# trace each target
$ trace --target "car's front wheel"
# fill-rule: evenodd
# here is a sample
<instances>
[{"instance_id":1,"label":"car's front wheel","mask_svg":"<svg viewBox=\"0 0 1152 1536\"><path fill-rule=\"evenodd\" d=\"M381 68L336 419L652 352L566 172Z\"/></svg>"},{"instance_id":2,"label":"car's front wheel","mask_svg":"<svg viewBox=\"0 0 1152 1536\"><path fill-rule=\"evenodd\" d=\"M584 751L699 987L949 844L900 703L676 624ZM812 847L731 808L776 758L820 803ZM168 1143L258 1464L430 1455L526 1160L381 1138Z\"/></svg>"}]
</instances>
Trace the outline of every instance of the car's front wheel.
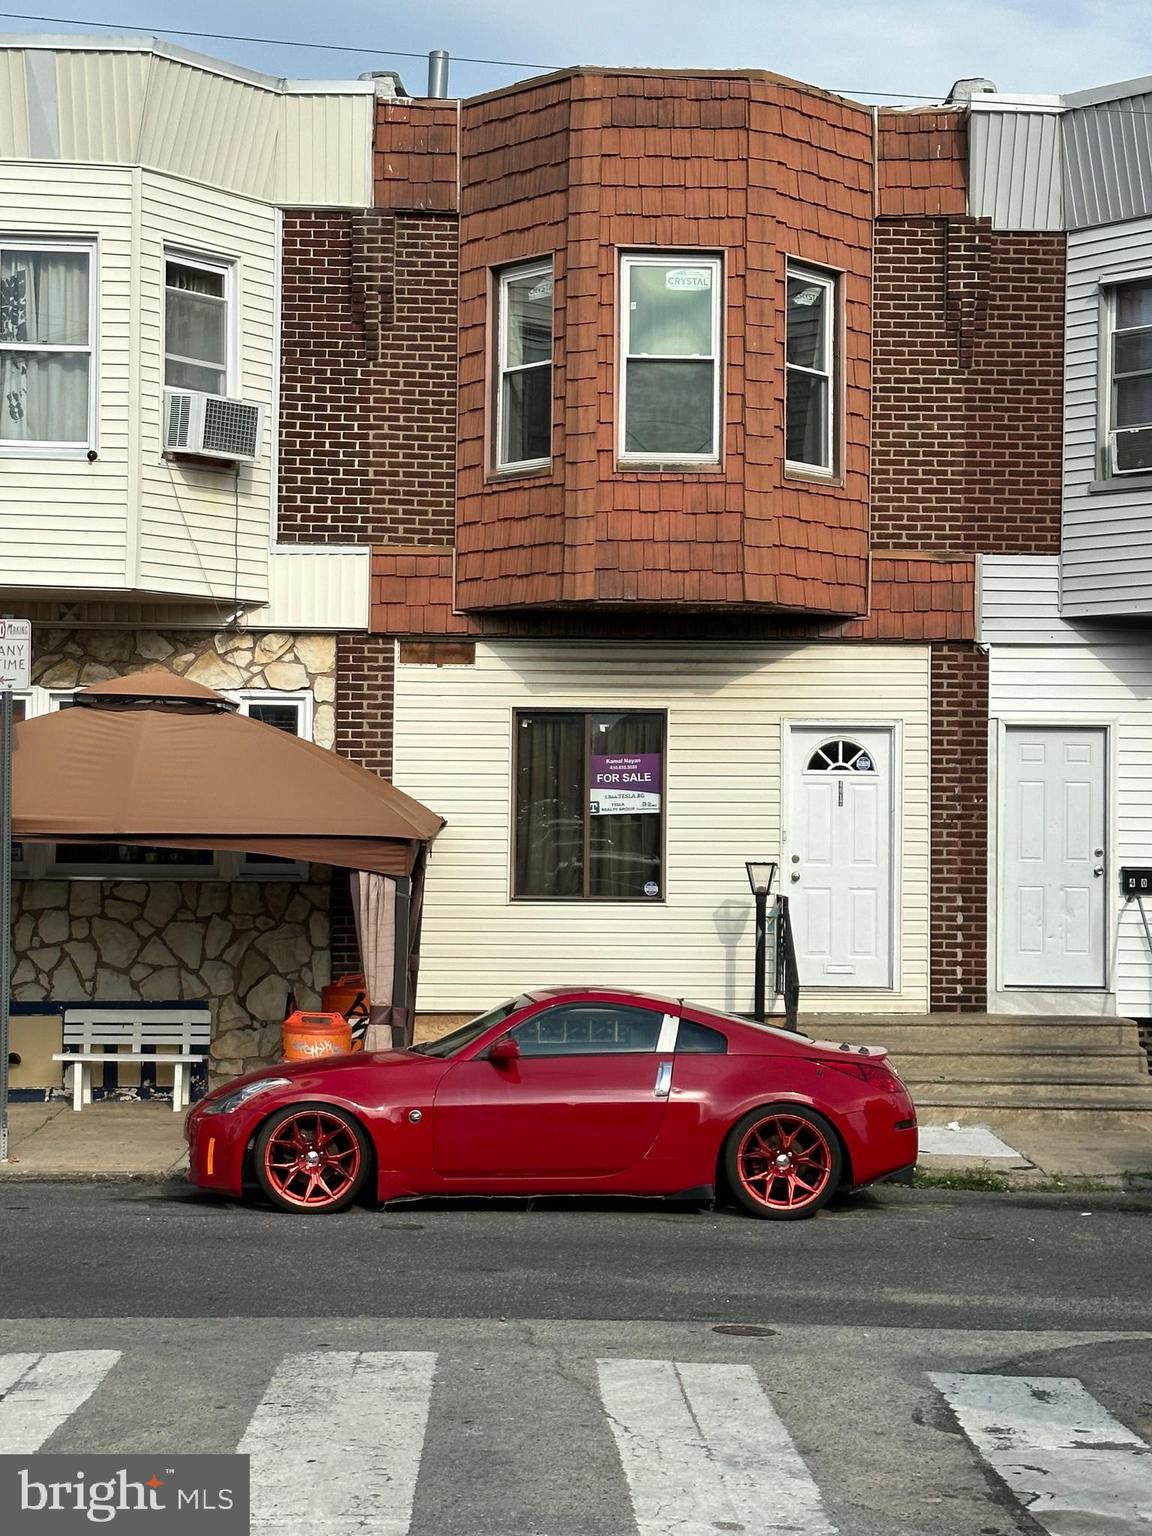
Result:
<instances>
[{"instance_id":1,"label":"car's front wheel","mask_svg":"<svg viewBox=\"0 0 1152 1536\"><path fill-rule=\"evenodd\" d=\"M350 1114L334 1106L302 1104L285 1107L268 1118L257 1135L253 1154L257 1180L265 1196L281 1209L297 1212L330 1213L347 1208L363 1190L370 1168L369 1144L362 1128Z\"/></svg>"},{"instance_id":2,"label":"car's front wheel","mask_svg":"<svg viewBox=\"0 0 1152 1536\"><path fill-rule=\"evenodd\" d=\"M777 1103L751 1111L733 1126L725 1143L724 1164L729 1186L742 1206L757 1217L792 1221L813 1215L826 1204L842 1180L843 1158L839 1140L831 1124L819 1113L803 1106Z\"/></svg>"}]
</instances>

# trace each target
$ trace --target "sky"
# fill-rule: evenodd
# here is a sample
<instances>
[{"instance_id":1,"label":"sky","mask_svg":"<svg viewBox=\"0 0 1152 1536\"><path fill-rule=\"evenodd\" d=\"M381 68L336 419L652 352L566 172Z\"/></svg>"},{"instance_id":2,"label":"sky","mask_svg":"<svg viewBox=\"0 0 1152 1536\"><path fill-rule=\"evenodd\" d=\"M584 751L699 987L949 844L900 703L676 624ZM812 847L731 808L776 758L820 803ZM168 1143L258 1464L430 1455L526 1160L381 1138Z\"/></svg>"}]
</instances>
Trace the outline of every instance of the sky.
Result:
<instances>
[{"instance_id":1,"label":"sky","mask_svg":"<svg viewBox=\"0 0 1152 1536\"><path fill-rule=\"evenodd\" d=\"M6 0L13 10L54 20L18 19L0 12L0 32L142 34L183 21L201 32L243 34L270 41L250 42L164 34L173 42L279 76L345 79L373 69L396 69L411 95L425 92L427 51L441 47L451 53L450 95L472 95L565 65L765 68L864 100L943 99L954 80L967 76L990 77L1003 92L1067 92L1152 73L1152 0L778 0L578 0L329 0L199 0L189 7L153 0ZM286 45L282 40L347 46L346 52Z\"/></svg>"}]
</instances>

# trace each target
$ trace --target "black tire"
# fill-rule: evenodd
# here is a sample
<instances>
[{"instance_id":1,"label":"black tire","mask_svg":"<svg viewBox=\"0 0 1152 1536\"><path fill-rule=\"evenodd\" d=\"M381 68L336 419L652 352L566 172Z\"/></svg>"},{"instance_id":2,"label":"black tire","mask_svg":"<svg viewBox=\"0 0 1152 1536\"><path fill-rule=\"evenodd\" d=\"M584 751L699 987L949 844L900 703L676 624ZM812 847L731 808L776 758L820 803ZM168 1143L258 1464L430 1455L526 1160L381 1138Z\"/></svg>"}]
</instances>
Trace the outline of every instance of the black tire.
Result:
<instances>
[{"instance_id":1,"label":"black tire","mask_svg":"<svg viewBox=\"0 0 1152 1536\"><path fill-rule=\"evenodd\" d=\"M743 1209L758 1218L772 1220L802 1220L813 1216L826 1205L842 1181L844 1161L840 1140L833 1126L824 1116L806 1106L781 1103L765 1105L744 1115L729 1131L723 1150L723 1168L730 1190ZM784 1155L791 1160L785 1168L775 1160Z\"/></svg>"},{"instance_id":2,"label":"black tire","mask_svg":"<svg viewBox=\"0 0 1152 1536\"><path fill-rule=\"evenodd\" d=\"M311 1102L286 1105L269 1116L260 1128L253 1147L253 1166L257 1182L265 1197L281 1210L304 1215L332 1214L347 1209L362 1193L372 1170L371 1144L360 1122L349 1112L331 1104ZM298 1165L293 1167L290 1154L299 1147ZM313 1153L316 1157L315 1166L309 1166Z\"/></svg>"}]
</instances>

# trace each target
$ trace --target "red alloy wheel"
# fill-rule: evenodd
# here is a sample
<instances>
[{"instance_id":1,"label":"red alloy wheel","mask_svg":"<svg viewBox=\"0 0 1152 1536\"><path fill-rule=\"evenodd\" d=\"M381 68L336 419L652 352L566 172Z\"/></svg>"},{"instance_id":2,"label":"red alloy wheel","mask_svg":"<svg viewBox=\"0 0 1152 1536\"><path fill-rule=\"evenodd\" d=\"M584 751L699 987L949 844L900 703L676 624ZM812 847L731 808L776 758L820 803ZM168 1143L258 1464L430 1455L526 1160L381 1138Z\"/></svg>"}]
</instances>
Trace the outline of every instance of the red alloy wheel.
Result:
<instances>
[{"instance_id":1,"label":"red alloy wheel","mask_svg":"<svg viewBox=\"0 0 1152 1536\"><path fill-rule=\"evenodd\" d=\"M839 1177L840 1153L830 1129L815 1115L780 1109L750 1115L738 1131L731 1163L735 1189L743 1205L759 1214L786 1217L810 1214L824 1204L834 1190Z\"/></svg>"},{"instance_id":2,"label":"red alloy wheel","mask_svg":"<svg viewBox=\"0 0 1152 1536\"><path fill-rule=\"evenodd\" d=\"M264 1192L276 1203L287 1209L319 1212L340 1209L350 1203L361 1186L366 1169L366 1151L363 1138L355 1124L339 1111L300 1106L267 1123L259 1136L256 1150L257 1170Z\"/></svg>"}]
</instances>

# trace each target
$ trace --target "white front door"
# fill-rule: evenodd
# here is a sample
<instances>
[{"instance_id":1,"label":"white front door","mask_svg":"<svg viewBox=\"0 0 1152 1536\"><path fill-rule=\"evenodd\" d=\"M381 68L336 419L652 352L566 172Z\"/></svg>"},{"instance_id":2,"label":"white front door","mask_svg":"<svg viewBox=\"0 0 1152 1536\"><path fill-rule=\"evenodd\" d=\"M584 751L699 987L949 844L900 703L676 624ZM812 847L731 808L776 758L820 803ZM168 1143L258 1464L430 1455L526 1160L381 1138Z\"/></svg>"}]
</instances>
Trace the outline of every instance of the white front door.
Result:
<instances>
[{"instance_id":1,"label":"white front door","mask_svg":"<svg viewBox=\"0 0 1152 1536\"><path fill-rule=\"evenodd\" d=\"M1098 727L1006 727L1001 789L1002 874L999 897L1003 985L1096 989L1105 986L1105 836L1106 732Z\"/></svg>"},{"instance_id":2,"label":"white front door","mask_svg":"<svg viewBox=\"0 0 1152 1536\"><path fill-rule=\"evenodd\" d=\"M891 924L893 845L893 793L892 732L883 728L827 730L804 726L790 730L789 800L781 891L791 898L791 916L801 985L805 987L888 988L892 983Z\"/></svg>"}]
</instances>

